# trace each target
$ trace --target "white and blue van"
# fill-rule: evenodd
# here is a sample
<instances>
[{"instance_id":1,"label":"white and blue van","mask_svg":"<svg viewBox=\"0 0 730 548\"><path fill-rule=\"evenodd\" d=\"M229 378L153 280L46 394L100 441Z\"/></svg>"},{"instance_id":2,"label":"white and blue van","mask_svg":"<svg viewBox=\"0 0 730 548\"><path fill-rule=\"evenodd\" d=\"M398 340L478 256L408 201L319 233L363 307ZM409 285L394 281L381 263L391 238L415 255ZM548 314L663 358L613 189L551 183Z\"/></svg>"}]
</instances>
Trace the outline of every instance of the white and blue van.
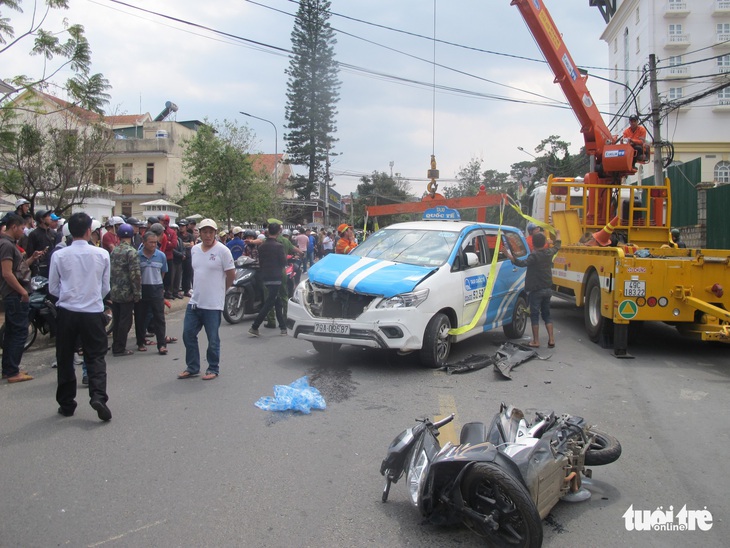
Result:
<instances>
[{"instance_id":1,"label":"white and blue van","mask_svg":"<svg viewBox=\"0 0 730 548\"><path fill-rule=\"evenodd\" d=\"M525 269L516 267L495 247L498 225L444 219L458 218L458 212L442 207L425 212L423 221L394 224L371 235L348 255L329 254L311 267L308 279L300 283L289 303L287 326L292 337L310 341L318 352L332 352L346 345L396 350L403 353L419 351L421 363L429 367L440 367L446 364L452 344L486 331L501 327L508 338L522 338L527 320L527 302L524 290ZM518 228L502 226L502 251L506 245L517 258L526 256L529 252L524 236ZM496 251L498 255L492 292L484 313L474 320L487 288L492 258ZM452 329L470 325L473 321L474 327L449 334Z\"/></svg>"}]
</instances>

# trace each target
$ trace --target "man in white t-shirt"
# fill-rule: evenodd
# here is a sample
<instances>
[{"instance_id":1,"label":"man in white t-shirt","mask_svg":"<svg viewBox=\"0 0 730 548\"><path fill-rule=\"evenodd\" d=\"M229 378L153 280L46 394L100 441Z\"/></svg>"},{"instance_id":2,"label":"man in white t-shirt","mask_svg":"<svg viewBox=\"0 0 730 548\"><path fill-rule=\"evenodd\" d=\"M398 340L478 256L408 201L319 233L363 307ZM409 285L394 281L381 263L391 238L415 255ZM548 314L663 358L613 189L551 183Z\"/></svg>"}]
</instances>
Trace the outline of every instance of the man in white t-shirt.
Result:
<instances>
[{"instance_id":1,"label":"man in white t-shirt","mask_svg":"<svg viewBox=\"0 0 730 548\"><path fill-rule=\"evenodd\" d=\"M203 219L198 226L201 242L191 248L191 261L194 274L192 296L187 306L184 320L183 339L186 350L186 370L177 376L180 380L198 376L200 371L200 353L198 343L198 334L204 327L208 340L208 346L206 355L208 366L202 380L213 380L219 375L220 347L219 329L226 291L234 283L235 267L231 251L224 245L216 240L217 225L212 219Z\"/></svg>"}]
</instances>

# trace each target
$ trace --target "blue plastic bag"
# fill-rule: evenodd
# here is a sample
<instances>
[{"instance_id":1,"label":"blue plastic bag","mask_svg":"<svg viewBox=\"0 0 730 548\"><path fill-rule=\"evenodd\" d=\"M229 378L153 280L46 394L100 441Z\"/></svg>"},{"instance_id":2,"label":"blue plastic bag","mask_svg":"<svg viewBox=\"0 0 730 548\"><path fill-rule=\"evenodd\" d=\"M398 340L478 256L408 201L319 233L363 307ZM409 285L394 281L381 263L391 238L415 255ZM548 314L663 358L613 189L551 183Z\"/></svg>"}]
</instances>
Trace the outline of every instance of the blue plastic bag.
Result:
<instances>
[{"instance_id":1,"label":"blue plastic bag","mask_svg":"<svg viewBox=\"0 0 730 548\"><path fill-rule=\"evenodd\" d=\"M320 392L316 388L309 385L307 376L303 376L293 382L289 385L274 385L274 398L269 396L261 398L254 404L262 410L275 411L281 411L290 410L299 411L305 414L309 414L312 409L326 409L326 403Z\"/></svg>"}]
</instances>

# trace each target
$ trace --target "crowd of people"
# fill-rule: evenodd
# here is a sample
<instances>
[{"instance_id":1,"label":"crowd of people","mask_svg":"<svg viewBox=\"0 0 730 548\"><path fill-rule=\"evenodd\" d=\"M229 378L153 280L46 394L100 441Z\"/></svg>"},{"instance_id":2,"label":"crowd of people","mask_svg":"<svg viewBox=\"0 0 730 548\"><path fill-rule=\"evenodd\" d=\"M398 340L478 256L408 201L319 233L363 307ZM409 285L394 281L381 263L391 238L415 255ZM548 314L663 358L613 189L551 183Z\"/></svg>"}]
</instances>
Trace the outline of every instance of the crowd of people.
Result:
<instances>
[{"instance_id":1,"label":"crowd of people","mask_svg":"<svg viewBox=\"0 0 730 548\"><path fill-rule=\"evenodd\" d=\"M265 303L248 333L258 337L258 327L265 321L267 327L278 327L286 336L287 289L285 269L288 254L300 258L303 272L329 253L348 253L358 245L352 226L341 224L335 229L283 228L281 222L272 218L259 230L236 228L220 232L214 220L183 219L173 223L167 214L142 220L131 217L112 216L103 223L83 213L75 213L66 221L48 209L29 214L29 202L20 198L13 213L8 213L0 221L0 293L5 309L5 326L2 343L2 377L10 383L29 381L34 378L20 367L28 330L30 281L35 275L49 278L49 293L57 312L56 353L58 414L72 417L76 408L76 365L82 365L82 384L88 386L91 406L103 422L111 419L106 388L106 356L109 344L106 332L105 300L110 304L114 320L111 347L113 357L133 356L134 352L126 347L132 326L137 352L145 352L153 345L161 356L168 353L167 345L178 340L166 333L164 308L170 300L188 298L183 330L186 369L178 375L179 380L199 376L201 369L198 333L205 328L207 340L205 381L219 377L220 341L218 334L226 291L233 284L236 258L245 255L258 261L263 276ZM206 282L195 285L196 278Z\"/></svg>"}]
</instances>

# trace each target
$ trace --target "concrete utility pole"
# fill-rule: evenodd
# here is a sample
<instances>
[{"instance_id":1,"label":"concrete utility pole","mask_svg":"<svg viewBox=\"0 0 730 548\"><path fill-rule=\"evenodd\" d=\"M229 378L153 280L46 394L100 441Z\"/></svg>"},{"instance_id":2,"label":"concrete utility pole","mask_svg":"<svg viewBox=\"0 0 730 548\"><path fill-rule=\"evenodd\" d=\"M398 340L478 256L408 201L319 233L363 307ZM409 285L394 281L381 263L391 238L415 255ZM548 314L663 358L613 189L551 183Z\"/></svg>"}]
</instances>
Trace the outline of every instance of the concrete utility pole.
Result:
<instances>
[{"instance_id":1,"label":"concrete utility pole","mask_svg":"<svg viewBox=\"0 0 730 548\"><path fill-rule=\"evenodd\" d=\"M653 127L654 153L654 185L657 186L663 185L664 180L663 171L663 160L661 154L661 137L660 114L660 102L657 85L656 72L656 54L650 54L649 59L649 73L650 83L651 105L652 109L651 111Z\"/></svg>"}]
</instances>

